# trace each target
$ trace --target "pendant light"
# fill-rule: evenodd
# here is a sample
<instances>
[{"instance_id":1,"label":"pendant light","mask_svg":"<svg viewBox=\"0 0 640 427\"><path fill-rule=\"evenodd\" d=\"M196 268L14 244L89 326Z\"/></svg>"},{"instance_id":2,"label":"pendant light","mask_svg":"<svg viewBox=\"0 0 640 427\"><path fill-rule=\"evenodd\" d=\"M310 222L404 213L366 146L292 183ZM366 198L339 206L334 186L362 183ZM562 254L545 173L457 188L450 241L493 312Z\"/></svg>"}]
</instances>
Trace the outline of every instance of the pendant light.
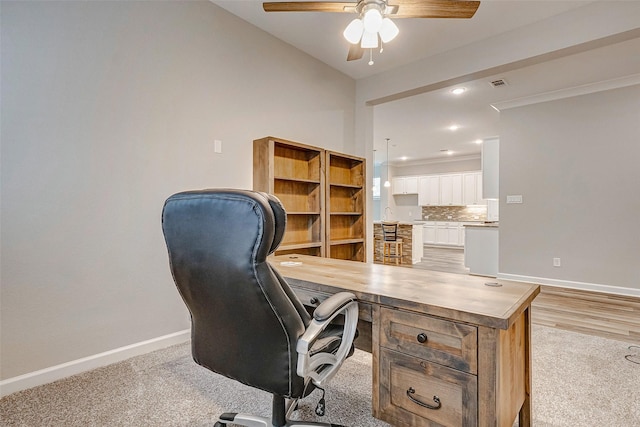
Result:
<instances>
[{"instance_id":1,"label":"pendant light","mask_svg":"<svg viewBox=\"0 0 640 427\"><path fill-rule=\"evenodd\" d=\"M390 139L388 138L386 138L387 150L387 154L386 158L387 164L387 171L386 180L384 183L384 187L389 188L391 185L389 178L389 143Z\"/></svg>"}]
</instances>

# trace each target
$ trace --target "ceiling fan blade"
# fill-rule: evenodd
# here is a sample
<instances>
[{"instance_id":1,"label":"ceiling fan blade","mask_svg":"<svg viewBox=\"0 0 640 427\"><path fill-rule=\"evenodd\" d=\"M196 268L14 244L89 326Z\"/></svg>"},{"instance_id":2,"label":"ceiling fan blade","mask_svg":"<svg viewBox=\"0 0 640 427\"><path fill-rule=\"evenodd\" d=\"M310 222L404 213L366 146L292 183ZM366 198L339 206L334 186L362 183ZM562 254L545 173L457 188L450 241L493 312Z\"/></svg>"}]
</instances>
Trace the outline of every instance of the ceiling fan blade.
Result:
<instances>
[{"instance_id":1,"label":"ceiling fan blade","mask_svg":"<svg viewBox=\"0 0 640 427\"><path fill-rule=\"evenodd\" d=\"M439 0L389 0L389 7L398 6L397 12L390 16L394 18L458 18L467 19L473 17L480 4L480 1Z\"/></svg>"},{"instance_id":2,"label":"ceiling fan blade","mask_svg":"<svg viewBox=\"0 0 640 427\"><path fill-rule=\"evenodd\" d=\"M349 50L347 58L347 61L357 60L362 58L364 54L364 49L360 46L360 42L355 44L351 44Z\"/></svg>"},{"instance_id":3,"label":"ceiling fan blade","mask_svg":"<svg viewBox=\"0 0 640 427\"><path fill-rule=\"evenodd\" d=\"M263 3L263 8L265 12L345 12L350 13L355 12L356 2L328 2L312 1L310 2L267 2Z\"/></svg>"}]
</instances>

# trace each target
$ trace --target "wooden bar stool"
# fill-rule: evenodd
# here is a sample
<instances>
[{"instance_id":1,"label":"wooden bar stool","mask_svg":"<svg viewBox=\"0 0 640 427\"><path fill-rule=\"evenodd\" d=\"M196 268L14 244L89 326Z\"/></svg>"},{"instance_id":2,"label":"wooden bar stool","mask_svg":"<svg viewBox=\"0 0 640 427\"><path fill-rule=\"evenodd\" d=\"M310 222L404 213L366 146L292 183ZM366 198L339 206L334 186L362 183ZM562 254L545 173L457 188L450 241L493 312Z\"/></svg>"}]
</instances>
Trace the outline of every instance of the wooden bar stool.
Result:
<instances>
[{"instance_id":1,"label":"wooden bar stool","mask_svg":"<svg viewBox=\"0 0 640 427\"><path fill-rule=\"evenodd\" d=\"M402 239L398 237L398 221L394 222L381 222L383 237L383 263L386 264L388 260L395 260L396 265L402 263Z\"/></svg>"}]
</instances>

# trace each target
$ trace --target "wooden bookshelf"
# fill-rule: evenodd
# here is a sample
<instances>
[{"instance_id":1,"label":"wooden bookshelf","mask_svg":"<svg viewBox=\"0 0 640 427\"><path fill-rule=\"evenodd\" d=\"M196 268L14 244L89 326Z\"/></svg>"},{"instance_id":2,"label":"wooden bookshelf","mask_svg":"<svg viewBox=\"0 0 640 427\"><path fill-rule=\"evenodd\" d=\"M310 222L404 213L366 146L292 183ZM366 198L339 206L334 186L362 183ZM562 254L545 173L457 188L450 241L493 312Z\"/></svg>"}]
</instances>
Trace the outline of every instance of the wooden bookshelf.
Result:
<instances>
[{"instance_id":1,"label":"wooden bookshelf","mask_svg":"<svg viewBox=\"0 0 640 427\"><path fill-rule=\"evenodd\" d=\"M298 253L308 255L325 256L324 202L325 197L324 164L324 150L295 142L271 137L254 140L253 167L253 190L268 192L278 197L283 204L287 213L287 223L283 240L276 254Z\"/></svg>"},{"instance_id":2,"label":"wooden bookshelf","mask_svg":"<svg viewBox=\"0 0 640 427\"><path fill-rule=\"evenodd\" d=\"M287 213L287 224L283 240L276 254L280 255L294 253L360 261L366 261L365 242L366 238L365 208L366 180L365 159L274 137L266 137L254 141L254 173L253 182L254 190L267 192L275 195L281 200Z\"/></svg>"},{"instance_id":3,"label":"wooden bookshelf","mask_svg":"<svg viewBox=\"0 0 640 427\"><path fill-rule=\"evenodd\" d=\"M366 255L365 247L366 233L365 212L366 206L365 193L366 195L365 182L366 178L365 159L326 150L327 190L326 203L327 257L334 258L361 261L365 261Z\"/></svg>"}]
</instances>

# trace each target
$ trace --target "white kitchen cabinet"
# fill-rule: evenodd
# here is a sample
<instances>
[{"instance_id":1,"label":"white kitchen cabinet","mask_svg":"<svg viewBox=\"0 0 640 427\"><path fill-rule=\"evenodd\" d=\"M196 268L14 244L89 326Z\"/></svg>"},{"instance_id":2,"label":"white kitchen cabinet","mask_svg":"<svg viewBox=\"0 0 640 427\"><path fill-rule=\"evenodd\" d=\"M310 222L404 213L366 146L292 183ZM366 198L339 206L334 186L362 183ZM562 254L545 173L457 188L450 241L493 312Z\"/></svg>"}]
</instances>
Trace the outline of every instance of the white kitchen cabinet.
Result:
<instances>
[{"instance_id":1,"label":"white kitchen cabinet","mask_svg":"<svg viewBox=\"0 0 640 427\"><path fill-rule=\"evenodd\" d=\"M418 200L418 204L421 206L435 206L440 205L440 175L428 175L419 177Z\"/></svg>"},{"instance_id":2,"label":"white kitchen cabinet","mask_svg":"<svg viewBox=\"0 0 640 427\"><path fill-rule=\"evenodd\" d=\"M476 205L486 205L486 200L483 199L482 192L483 178L481 170L472 172L443 174L433 175L426 175L418 177L418 204L421 206L453 206Z\"/></svg>"},{"instance_id":3,"label":"white kitchen cabinet","mask_svg":"<svg viewBox=\"0 0 640 427\"><path fill-rule=\"evenodd\" d=\"M482 198L482 172L478 171L479 172L471 172L462 174L463 184L463 205L485 205L487 201Z\"/></svg>"},{"instance_id":4,"label":"white kitchen cabinet","mask_svg":"<svg viewBox=\"0 0 640 427\"><path fill-rule=\"evenodd\" d=\"M464 245L464 229L461 222L426 222L423 226L423 244L432 245L452 246L459 247Z\"/></svg>"},{"instance_id":5,"label":"white kitchen cabinet","mask_svg":"<svg viewBox=\"0 0 640 427\"><path fill-rule=\"evenodd\" d=\"M446 206L448 205L457 206L463 205L463 187L462 174L452 174L448 175L442 175L440 178L440 204Z\"/></svg>"},{"instance_id":6,"label":"white kitchen cabinet","mask_svg":"<svg viewBox=\"0 0 640 427\"><path fill-rule=\"evenodd\" d=\"M392 178L392 195L413 194L418 194L418 176L414 177L396 177Z\"/></svg>"},{"instance_id":7,"label":"white kitchen cabinet","mask_svg":"<svg viewBox=\"0 0 640 427\"><path fill-rule=\"evenodd\" d=\"M436 235L435 243L438 244L443 245L447 245L449 240L449 237L447 228L445 224L440 224L440 223L436 225L435 233Z\"/></svg>"},{"instance_id":8,"label":"white kitchen cabinet","mask_svg":"<svg viewBox=\"0 0 640 427\"><path fill-rule=\"evenodd\" d=\"M441 245L459 246L459 242L460 238L459 234L460 232L460 228L459 223L455 222L437 222L435 231L436 239L436 244Z\"/></svg>"},{"instance_id":9,"label":"white kitchen cabinet","mask_svg":"<svg viewBox=\"0 0 640 427\"><path fill-rule=\"evenodd\" d=\"M434 222L428 222L423 225L423 244L435 244L436 242L436 223Z\"/></svg>"},{"instance_id":10,"label":"white kitchen cabinet","mask_svg":"<svg viewBox=\"0 0 640 427\"><path fill-rule=\"evenodd\" d=\"M451 223L446 226L447 232L447 244L450 245L458 246L459 244L459 240L460 228L457 223Z\"/></svg>"}]
</instances>

